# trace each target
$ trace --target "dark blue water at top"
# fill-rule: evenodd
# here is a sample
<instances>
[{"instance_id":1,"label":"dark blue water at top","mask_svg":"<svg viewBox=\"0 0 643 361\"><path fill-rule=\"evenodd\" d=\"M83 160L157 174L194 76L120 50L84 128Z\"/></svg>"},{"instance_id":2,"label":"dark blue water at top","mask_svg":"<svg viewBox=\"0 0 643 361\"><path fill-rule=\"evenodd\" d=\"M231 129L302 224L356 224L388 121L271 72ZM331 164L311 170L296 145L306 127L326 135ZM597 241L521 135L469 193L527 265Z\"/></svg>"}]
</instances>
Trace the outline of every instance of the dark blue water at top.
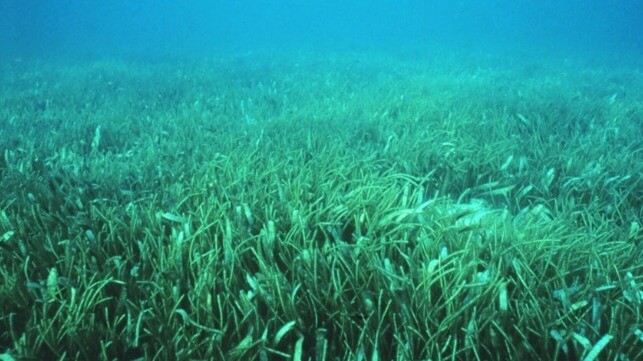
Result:
<instances>
[{"instance_id":1,"label":"dark blue water at top","mask_svg":"<svg viewBox=\"0 0 643 361\"><path fill-rule=\"evenodd\" d=\"M235 0L196 0L188 1L166 0L109 1L83 0L56 1L48 0L0 0L0 57L4 59L29 58L90 58L132 56L148 58L187 58L238 52L294 50L311 51L442 51L446 50L496 52L509 54L614 55L636 58L643 53L643 0L600 1L596 0L541 0L487 1L461 0L447 1L425 0Z\"/></svg>"}]
</instances>

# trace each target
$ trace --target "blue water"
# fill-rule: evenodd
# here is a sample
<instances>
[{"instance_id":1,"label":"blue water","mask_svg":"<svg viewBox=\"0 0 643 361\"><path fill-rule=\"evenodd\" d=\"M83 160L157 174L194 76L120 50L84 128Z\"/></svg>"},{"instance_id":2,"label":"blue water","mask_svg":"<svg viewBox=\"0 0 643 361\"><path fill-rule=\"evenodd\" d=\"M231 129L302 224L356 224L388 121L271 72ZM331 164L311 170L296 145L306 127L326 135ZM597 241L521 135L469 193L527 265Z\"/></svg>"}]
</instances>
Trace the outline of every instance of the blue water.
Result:
<instances>
[{"instance_id":1,"label":"blue water","mask_svg":"<svg viewBox=\"0 0 643 361\"><path fill-rule=\"evenodd\" d=\"M0 55L1 59L138 57L149 58L194 58L227 53L293 50L310 51L348 51L417 52L464 51L537 56L581 56L637 59L643 52L643 0L567 0L459 1L411 0L323 0L209 0L178 1L164 0L111 1L80 0L0 0Z\"/></svg>"}]
</instances>

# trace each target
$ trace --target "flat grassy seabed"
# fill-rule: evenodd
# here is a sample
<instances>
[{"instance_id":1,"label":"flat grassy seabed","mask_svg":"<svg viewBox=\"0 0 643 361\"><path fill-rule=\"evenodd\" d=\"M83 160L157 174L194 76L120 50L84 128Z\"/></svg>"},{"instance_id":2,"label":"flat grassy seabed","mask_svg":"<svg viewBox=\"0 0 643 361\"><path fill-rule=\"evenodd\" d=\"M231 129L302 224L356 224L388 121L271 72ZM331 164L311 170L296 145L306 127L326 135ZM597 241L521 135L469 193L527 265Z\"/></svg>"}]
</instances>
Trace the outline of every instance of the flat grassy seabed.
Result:
<instances>
[{"instance_id":1,"label":"flat grassy seabed","mask_svg":"<svg viewBox=\"0 0 643 361\"><path fill-rule=\"evenodd\" d=\"M508 360L643 360L643 74L640 70L560 63L532 64L490 61L406 60L350 55L239 56L192 63L97 62L77 64L7 63L2 66L0 88L0 360Z\"/></svg>"}]
</instances>

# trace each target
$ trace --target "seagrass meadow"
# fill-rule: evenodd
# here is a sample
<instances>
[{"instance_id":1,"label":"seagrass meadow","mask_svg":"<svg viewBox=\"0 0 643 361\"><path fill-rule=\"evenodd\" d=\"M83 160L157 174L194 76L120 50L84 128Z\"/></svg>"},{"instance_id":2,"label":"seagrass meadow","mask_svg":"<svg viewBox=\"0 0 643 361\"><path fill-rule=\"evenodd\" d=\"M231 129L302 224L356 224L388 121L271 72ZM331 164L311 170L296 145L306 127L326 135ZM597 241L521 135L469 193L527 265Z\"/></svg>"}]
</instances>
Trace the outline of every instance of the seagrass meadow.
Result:
<instances>
[{"instance_id":1,"label":"seagrass meadow","mask_svg":"<svg viewBox=\"0 0 643 361\"><path fill-rule=\"evenodd\" d=\"M554 60L543 63L503 60L487 57L419 59L344 53L320 57L307 54L243 55L192 62L94 61L71 63L7 62L0 69L0 360L596 360L643 360L643 73L637 67L612 67Z\"/></svg>"}]
</instances>

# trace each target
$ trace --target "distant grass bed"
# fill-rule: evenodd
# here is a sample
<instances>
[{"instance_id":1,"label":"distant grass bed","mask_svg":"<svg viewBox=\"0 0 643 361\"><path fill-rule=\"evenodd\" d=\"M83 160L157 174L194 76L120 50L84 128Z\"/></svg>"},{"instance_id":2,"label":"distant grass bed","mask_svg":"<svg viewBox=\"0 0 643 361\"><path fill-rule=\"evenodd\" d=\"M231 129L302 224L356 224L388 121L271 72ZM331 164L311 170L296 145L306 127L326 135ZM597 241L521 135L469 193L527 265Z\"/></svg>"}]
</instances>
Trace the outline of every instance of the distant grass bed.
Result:
<instances>
[{"instance_id":1,"label":"distant grass bed","mask_svg":"<svg viewBox=\"0 0 643 361\"><path fill-rule=\"evenodd\" d=\"M106 61L78 64L12 63L1 66L0 89L0 360L581 360L643 360L643 75L639 70L580 66L567 63L523 64L436 59L423 61L339 54L322 57L293 54L280 56L242 56L183 64Z\"/></svg>"}]
</instances>

